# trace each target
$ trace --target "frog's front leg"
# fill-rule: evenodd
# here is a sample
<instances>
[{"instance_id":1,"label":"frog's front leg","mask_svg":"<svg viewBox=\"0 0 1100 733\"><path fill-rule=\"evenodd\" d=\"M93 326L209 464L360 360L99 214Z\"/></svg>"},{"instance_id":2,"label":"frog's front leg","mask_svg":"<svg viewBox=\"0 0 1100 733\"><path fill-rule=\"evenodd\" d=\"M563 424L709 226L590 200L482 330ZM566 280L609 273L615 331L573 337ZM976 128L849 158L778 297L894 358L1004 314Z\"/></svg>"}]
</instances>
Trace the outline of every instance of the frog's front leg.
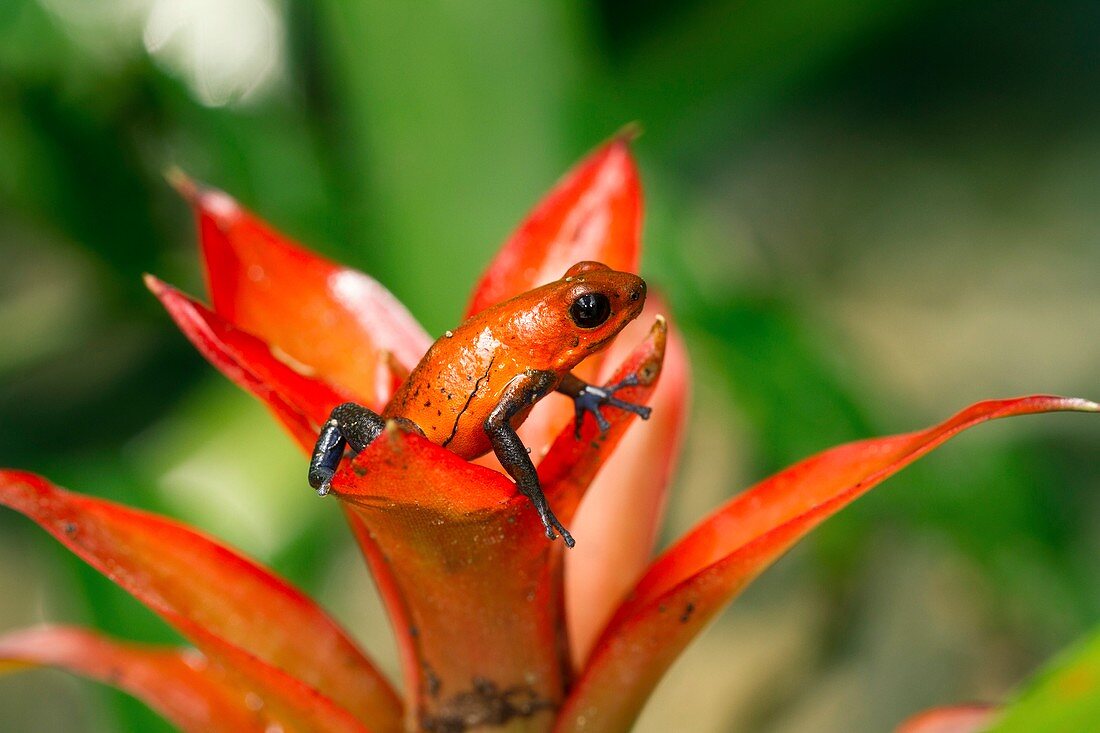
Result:
<instances>
[{"instance_id":1,"label":"frog's front leg","mask_svg":"<svg viewBox=\"0 0 1100 733\"><path fill-rule=\"evenodd\" d=\"M385 426L385 421L377 413L357 404L349 402L334 407L320 433L310 462L308 478L310 484L321 497L329 493L331 481L348 444L356 454L361 451L381 433Z\"/></svg>"},{"instance_id":2,"label":"frog's front leg","mask_svg":"<svg viewBox=\"0 0 1100 733\"><path fill-rule=\"evenodd\" d=\"M500 401L490 413L484 424L484 429L499 461L516 483L517 489L529 499L539 515L549 539L556 539L555 530L560 533L566 545L572 548L576 542L552 512L542 490L538 475L527 450L510 422L514 416L540 399L553 389L558 376L552 372L532 371L518 377L506 388Z\"/></svg>"},{"instance_id":3,"label":"frog's front leg","mask_svg":"<svg viewBox=\"0 0 1100 733\"><path fill-rule=\"evenodd\" d=\"M638 385L638 377L632 373L620 382L599 387L588 384L571 373L567 373L556 390L573 398L575 409L575 436L579 439L584 416L587 411L593 414L602 435L610 428L610 424L598 409L605 404L632 412L647 420L651 413L651 408L624 401L614 397L614 393L626 387Z\"/></svg>"}]
</instances>

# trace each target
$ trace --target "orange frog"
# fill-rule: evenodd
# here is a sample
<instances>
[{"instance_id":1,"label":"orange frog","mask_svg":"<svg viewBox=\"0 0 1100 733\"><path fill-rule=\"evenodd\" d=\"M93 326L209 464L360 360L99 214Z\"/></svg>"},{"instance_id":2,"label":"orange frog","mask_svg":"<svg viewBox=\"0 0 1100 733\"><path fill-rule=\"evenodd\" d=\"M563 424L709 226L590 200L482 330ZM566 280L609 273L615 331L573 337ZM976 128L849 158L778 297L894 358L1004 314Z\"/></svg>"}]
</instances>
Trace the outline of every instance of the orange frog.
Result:
<instances>
[{"instance_id":1,"label":"orange frog","mask_svg":"<svg viewBox=\"0 0 1100 733\"><path fill-rule=\"evenodd\" d=\"M309 483L322 495L328 493L330 482L347 446L357 453L372 443L390 419L469 460L493 450L521 493L528 497L539 514L550 540L558 530L569 548L575 541L549 508L527 450L515 432L536 402L555 390L574 398L578 433L585 412L591 412L603 432L609 425L598 409L607 404L648 418L650 409L614 398L615 391L638 382L634 375L617 384L596 388L569 371L590 355L606 347L620 331L642 311L647 284L634 274L613 270L597 261L573 264L563 278L483 310L435 342L380 414L352 402L336 406L320 433L309 467Z\"/></svg>"}]
</instances>

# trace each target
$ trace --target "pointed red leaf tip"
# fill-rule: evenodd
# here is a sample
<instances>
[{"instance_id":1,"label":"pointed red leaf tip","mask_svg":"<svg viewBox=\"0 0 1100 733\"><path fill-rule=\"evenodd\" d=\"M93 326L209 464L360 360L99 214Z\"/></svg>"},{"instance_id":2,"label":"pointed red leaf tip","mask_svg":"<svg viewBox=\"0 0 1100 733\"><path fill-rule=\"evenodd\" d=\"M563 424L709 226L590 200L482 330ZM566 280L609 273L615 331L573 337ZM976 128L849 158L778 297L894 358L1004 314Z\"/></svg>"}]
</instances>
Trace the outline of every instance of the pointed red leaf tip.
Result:
<instances>
[{"instance_id":1,"label":"pointed red leaf tip","mask_svg":"<svg viewBox=\"0 0 1100 733\"><path fill-rule=\"evenodd\" d=\"M169 173L169 180L196 209L208 284L214 311L228 322L254 335L314 371L322 379L354 396L355 400L378 411L389 398L392 381L387 364L391 356L408 370L416 365L431 341L408 311L378 282L358 271L338 265L306 249L273 229L223 192L199 186L179 171Z\"/></svg>"},{"instance_id":2,"label":"pointed red leaf tip","mask_svg":"<svg viewBox=\"0 0 1100 733\"><path fill-rule=\"evenodd\" d=\"M602 633L582 674L564 704L555 731L628 731L662 674L700 630L759 573L819 523L897 471L965 429L994 418L1051 411L1100 411L1100 404L1046 395L974 404L943 423L923 431L847 444L824 452L795 465L740 494L678 541L652 565Z\"/></svg>"},{"instance_id":3,"label":"pointed red leaf tip","mask_svg":"<svg viewBox=\"0 0 1100 733\"><path fill-rule=\"evenodd\" d=\"M178 523L116 504L64 491L35 475L16 471L0 471L0 503L24 514L47 530L69 549L125 589L204 650L232 668L253 684L262 684L271 677L268 667L291 676L310 688L323 691L339 718L339 705L360 720L371 721L374 731L401 730L401 704L389 683L339 627L305 595L265 569L211 539Z\"/></svg>"},{"instance_id":4,"label":"pointed red leaf tip","mask_svg":"<svg viewBox=\"0 0 1100 733\"><path fill-rule=\"evenodd\" d=\"M468 462L417 435L406 433L392 426L335 475L332 492L345 503L394 624L404 670L406 707L416 719L409 726L426 730L469 730L512 723L531 730L547 730L551 714L564 695L560 587L552 581L548 554L556 545L547 540L535 511L503 474Z\"/></svg>"},{"instance_id":5,"label":"pointed red leaf tip","mask_svg":"<svg viewBox=\"0 0 1100 733\"><path fill-rule=\"evenodd\" d=\"M637 272L639 263L642 198L639 176L629 148L632 133L624 132L597 150L566 175L532 211L499 252L475 287L466 317L523 292L560 278L573 263L586 260L599 261L617 270Z\"/></svg>"},{"instance_id":6,"label":"pointed red leaf tip","mask_svg":"<svg viewBox=\"0 0 1100 733\"><path fill-rule=\"evenodd\" d=\"M69 627L43 626L0 635L0 667L49 666L60 668L121 689L143 701L167 720L187 733L264 733L274 721L255 695L248 697L247 691L228 678L224 670L196 650L146 646L117 642L86 630Z\"/></svg>"},{"instance_id":7,"label":"pointed red leaf tip","mask_svg":"<svg viewBox=\"0 0 1100 733\"><path fill-rule=\"evenodd\" d=\"M576 537L584 537L583 553L565 553L565 598L572 660L578 669L582 666L597 636L650 561L661 523L671 481L680 452L688 410L690 383L687 352L675 329L670 328L660 379L648 402L652 409L650 420L632 425L588 490L570 527ZM619 362L617 350L635 336L634 323L621 335L607 357L609 363ZM650 295L655 312L668 312L661 300ZM645 311L639 321L648 317Z\"/></svg>"},{"instance_id":8,"label":"pointed red leaf tip","mask_svg":"<svg viewBox=\"0 0 1100 733\"><path fill-rule=\"evenodd\" d=\"M908 720L896 729L896 733L977 733L988 730L1000 711L991 705L970 705L936 708L919 714Z\"/></svg>"},{"instance_id":9,"label":"pointed red leaf tip","mask_svg":"<svg viewBox=\"0 0 1100 733\"><path fill-rule=\"evenodd\" d=\"M261 399L307 453L312 449L320 425L324 423L333 407L348 400L348 396L325 382L300 371L304 366L283 361L261 340L235 327L197 302L151 275L145 275L146 286L161 302L180 329L203 355L232 381Z\"/></svg>"},{"instance_id":10,"label":"pointed red leaf tip","mask_svg":"<svg viewBox=\"0 0 1100 733\"><path fill-rule=\"evenodd\" d=\"M574 421L562 429L539 466L539 477L548 501L564 524L571 524L580 502L600 469L610 460L627 430L640 419L633 412L612 408L602 408L602 412L610 427L602 435L595 421L589 414L584 417L578 440ZM645 405L662 377L668 330L666 320L658 314L643 340L628 353L608 379L608 383L619 383L631 374L638 378L638 385L623 388L615 394L618 398L631 403Z\"/></svg>"},{"instance_id":11,"label":"pointed red leaf tip","mask_svg":"<svg viewBox=\"0 0 1100 733\"><path fill-rule=\"evenodd\" d=\"M474 289L466 317L487 307L559 278L576 262L587 260L600 261L617 270L637 272L640 255L640 235L643 206L639 176L628 145L636 132L629 127L591 154L564 177L532 211L503 246ZM545 400L536 406L520 430L520 437L531 450L536 465L549 443L570 420L572 412L567 404ZM581 379L593 380L604 358L602 352L587 359L574 371Z\"/></svg>"}]
</instances>

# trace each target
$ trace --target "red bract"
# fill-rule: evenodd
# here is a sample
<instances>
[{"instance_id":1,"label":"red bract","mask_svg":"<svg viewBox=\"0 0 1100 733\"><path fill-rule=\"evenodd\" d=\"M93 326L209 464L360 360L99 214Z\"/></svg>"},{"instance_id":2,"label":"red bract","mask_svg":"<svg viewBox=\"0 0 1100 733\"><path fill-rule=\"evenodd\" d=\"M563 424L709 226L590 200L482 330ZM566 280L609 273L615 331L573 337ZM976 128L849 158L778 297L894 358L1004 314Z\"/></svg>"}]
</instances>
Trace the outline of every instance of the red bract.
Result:
<instances>
[{"instance_id":1,"label":"red bract","mask_svg":"<svg viewBox=\"0 0 1100 733\"><path fill-rule=\"evenodd\" d=\"M897 729L897 733L979 733L988 729L997 717L998 712L994 707L983 705L970 705L964 706L938 708L924 712L910 719Z\"/></svg>"},{"instance_id":2,"label":"red bract","mask_svg":"<svg viewBox=\"0 0 1100 733\"><path fill-rule=\"evenodd\" d=\"M1047 395L980 403L925 431L843 445L809 458L735 497L650 563L685 416L689 381L685 349L652 296L648 308L603 357L588 360L586 372L601 383L637 373L641 379L620 396L654 406L653 420L640 424L632 413L609 410L610 431L600 436L590 420L575 437L566 401L540 403L523 430L551 505L579 540L573 552L547 541L529 503L490 459L472 463L394 425L338 472L332 485L391 616L404 672L400 695L340 628L314 603L267 570L193 530L159 517L58 489L39 477L16 471L0 471L0 502L25 514L164 618L194 645L194 650L135 648L74 629L44 627L0 637L0 659L15 665L55 665L119 686L147 702L184 730L263 730L273 723L288 731L453 731L497 727L535 731L626 731L666 668L707 623L757 575L813 527L893 473L967 427L998 417L1057 410L1098 411L1096 403ZM331 408L349 399L378 410L427 348L430 340L403 307L367 275L336 265L287 240L228 197L173 173L172 180L197 210L212 310L150 276L147 283L185 334L214 365L265 403L307 454ZM640 187L626 139L615 139L590 156L532 212L482 278L470 302L469 313L556 278L579 260L600 260L617 269L636 270L639 257Z\"/></svg>"}]
</instances>

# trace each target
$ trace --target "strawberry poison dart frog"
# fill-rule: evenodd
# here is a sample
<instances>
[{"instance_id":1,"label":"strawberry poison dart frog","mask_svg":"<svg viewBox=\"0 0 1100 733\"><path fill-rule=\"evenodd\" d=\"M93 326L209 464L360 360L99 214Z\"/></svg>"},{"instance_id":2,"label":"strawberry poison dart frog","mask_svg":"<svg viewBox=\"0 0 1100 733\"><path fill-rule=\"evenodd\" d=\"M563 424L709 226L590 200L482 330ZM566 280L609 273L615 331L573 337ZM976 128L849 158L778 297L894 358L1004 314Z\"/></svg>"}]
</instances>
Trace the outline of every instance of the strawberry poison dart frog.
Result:
<instances>
[{"instance_id":1,"label":"strawberry poison dart frog","mask_svg":"<svg viewBox=\"0 0 1100 733\"><path fill-rule=\"evenodd\" d=\"M538 513L550 540L559 532L569 548L575 542L548 506L535 468L516 431L535 403L555 390L574 399L577 431L586 412L592 413L602 433L609 425L598 408L606 405L636 413L644 419L650 415L649 408L617 399L615 391L638 382L636 375L605 387L590 386L569 371L590 355L606 347L619 332L643 310L647 286L641 278L592 261L573 264L563 278L483 310L436 341L390 400L380 415L355 403L337 405L321 430L309 467L309 483L322 495L328 493L332 477L348 445L355 453L367 448L390 420L469 460L492 451Z\"/></svg>"}]
</instances>

